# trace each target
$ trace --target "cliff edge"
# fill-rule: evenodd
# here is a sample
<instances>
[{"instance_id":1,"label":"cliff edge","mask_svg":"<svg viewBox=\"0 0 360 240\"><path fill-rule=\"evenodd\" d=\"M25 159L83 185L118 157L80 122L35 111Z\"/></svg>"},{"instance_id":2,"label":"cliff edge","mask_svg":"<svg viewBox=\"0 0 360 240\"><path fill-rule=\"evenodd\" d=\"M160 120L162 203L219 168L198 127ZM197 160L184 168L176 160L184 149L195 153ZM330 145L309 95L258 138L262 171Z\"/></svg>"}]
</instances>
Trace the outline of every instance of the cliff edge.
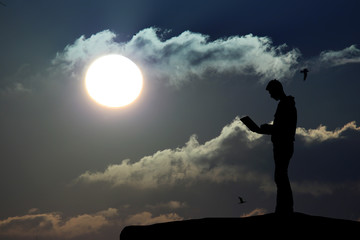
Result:
<instances>
[{"instance_id":1,"label":"cliff edge","mask_svg":"<svg viewBox=\"0 0 360 240\"><path fill-rule=\"evenodd\" d=\"M259 216L246 217L242 218L210 218L186 220L142 226L128 226L123 229L120 235L120 240L139 240L143 239L172 240L204 239L208 240L213 239L223 239L254 238L284 237L294 239L320 237L323 239L327 237L341 237L341 239L353 239L360 234L360 222L309 215L301 213L296 213L287 217L281 217L272 213Z\"/></svg>"}]
</instances>

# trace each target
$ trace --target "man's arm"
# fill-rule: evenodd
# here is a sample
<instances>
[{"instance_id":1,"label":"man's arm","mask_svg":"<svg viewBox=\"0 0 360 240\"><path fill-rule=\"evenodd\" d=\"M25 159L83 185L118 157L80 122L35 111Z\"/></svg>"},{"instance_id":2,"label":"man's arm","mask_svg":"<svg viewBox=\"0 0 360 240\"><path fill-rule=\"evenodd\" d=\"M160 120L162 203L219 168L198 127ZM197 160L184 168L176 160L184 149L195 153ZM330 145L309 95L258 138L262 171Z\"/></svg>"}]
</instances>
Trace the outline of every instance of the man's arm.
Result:
<instances>
[{"instance_id":1,"label":"man's arm","mask_svg":"<svg viewBox=\"0 0 360 240\"><path fill-rule=\"evenodd\" d=\"M269 124L262 124L260 127L260 131L257 133L263 134L272 135L274 130L274 126Z\"/></svg>"}]
</instances>

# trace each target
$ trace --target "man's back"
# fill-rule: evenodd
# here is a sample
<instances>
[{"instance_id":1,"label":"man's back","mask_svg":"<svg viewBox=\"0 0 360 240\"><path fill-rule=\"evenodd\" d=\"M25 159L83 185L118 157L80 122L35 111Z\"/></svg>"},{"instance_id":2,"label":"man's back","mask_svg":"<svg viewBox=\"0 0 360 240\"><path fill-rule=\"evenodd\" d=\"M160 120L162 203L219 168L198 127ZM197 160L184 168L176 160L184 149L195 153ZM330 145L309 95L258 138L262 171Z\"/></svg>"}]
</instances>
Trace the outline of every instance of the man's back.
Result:
<instances>
[{"instance_id":1,"label":"man's back","mask_svg":"<svg viewBox=\"0 0 360 240\"><path fill-rule=\"evenodd\" d=\"M273 143L293 142L295 139L295 135L297 120L297 110L296 110L294 97L290 96L287 96L281 99L279 103L276 111L273 125L274 127L271 139Z\"/></svg>"}]
</instances>

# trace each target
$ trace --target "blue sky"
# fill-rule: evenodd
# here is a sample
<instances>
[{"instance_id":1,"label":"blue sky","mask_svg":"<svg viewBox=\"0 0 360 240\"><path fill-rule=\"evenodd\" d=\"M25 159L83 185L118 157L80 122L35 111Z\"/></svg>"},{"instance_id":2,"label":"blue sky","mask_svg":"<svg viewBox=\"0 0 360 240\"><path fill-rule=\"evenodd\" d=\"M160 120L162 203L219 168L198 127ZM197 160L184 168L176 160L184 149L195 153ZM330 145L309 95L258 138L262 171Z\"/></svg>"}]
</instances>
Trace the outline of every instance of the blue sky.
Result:
<instances>
[{"instance_id":1,"label":"blue sky","mask_svg":"<svg viewBox=\"0 0 360 240\"><path fill-rule=\"evenodd\" d=\"M86 1L3 1L7 6L0 6L0 110L1 145L0 190L3 199L0 208L0 235L9 239L115 239L123 227L130 224L148 224L164 221L209 217L238 217L274 212L275 202L271 138L250 133L238 118L248 114L259 124L272 121L277 103L265 92L266 82L276 77L283 82L286 93L295 97L298 114L298 124L294 155L290 163L289 174L294 194L296 212L355 220L360 220L359 142L360 102L358 95L360 62L358 1L218 1ZM90 99L84 89L84 76L87 68L94 59L108 53L122 54L135 62L143 70L144 88L139 98L128 107L116 110L101 107ZM310 68L308 79L304 82L299 71L304 67ZM237 196L241 196L248 202L239 206Z\"/></svg>"}]
</instances>

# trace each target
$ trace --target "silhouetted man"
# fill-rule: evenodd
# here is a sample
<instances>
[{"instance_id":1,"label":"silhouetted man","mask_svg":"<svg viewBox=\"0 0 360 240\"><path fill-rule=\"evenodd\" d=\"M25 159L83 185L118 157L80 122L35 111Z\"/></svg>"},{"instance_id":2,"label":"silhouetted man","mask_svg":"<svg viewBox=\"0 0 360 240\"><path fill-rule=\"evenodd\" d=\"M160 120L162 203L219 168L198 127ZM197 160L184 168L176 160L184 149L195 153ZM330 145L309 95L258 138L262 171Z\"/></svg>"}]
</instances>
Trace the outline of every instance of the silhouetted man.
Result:
<instances>
[{"instance_id":1,"label":"silhouetted man","mask_svg":"<svg viewBox=\"0 0 360 240\"><path fill-rule=\"evenodd\" d=\"M274 178L277 188L276 213L286 215L293 213L293 199L292 192L288 176L288 166L294 150L294 144L297 119L297 111L295 105L294 97L288 96L284 93L282 84L277 79L270 81L265 89L269 92L271 97L277 101L280 101L276 111L274 120L272 125L266 124L261 125L260 129L261 129L260 133L271 135L271 140L273 143L273 152L275 164L275 174Z\"/></svg>"}]
</instances>

